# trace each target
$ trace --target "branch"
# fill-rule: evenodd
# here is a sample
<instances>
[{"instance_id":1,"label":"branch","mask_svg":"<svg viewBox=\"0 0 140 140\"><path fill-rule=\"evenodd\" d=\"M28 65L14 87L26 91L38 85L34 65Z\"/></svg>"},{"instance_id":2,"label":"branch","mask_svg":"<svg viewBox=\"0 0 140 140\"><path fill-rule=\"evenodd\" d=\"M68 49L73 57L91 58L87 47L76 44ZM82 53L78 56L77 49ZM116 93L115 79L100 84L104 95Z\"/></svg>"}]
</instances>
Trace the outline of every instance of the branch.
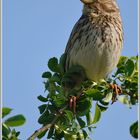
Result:
<instances>
[{"instance_id":1,"label":"branch","mask_svg":"<svg viewBox=\"0 0 140 140\"><path fill-rule=\"evenodd\" d=\"M57 120L61 115L67 107L69 105L66 105L66 106L59 110L59 115L58 113L50 124L47 124L34 132L27 140L33 140L42 133L44 132L53 126Z\"/></svg>"}]
</instances>

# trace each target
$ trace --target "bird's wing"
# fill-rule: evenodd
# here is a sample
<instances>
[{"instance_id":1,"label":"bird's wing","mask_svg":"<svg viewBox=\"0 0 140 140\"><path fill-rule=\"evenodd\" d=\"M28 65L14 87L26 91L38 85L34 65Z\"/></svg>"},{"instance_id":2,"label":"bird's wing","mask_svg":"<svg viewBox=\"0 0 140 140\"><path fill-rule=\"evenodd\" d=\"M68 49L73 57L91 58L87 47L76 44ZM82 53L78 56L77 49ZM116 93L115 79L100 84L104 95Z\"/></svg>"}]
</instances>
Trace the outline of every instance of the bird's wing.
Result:
<instances>
[{"instance_id":1,"label":"bird's wing","mask_svg":"<svg viewBox=\"0 0 140 140\"><path fill-rule=\"evenodd\" d=\"M86 18L83 14L74 26L70 35L68 42L66 46L65 53L68 53L73 46L73 45L76 40L76 39L80 38L81 32L82 34L82 30L81 26L83 26L84 21L82 21L86 19L84 18Z\"/></svg>"}]
</instances>

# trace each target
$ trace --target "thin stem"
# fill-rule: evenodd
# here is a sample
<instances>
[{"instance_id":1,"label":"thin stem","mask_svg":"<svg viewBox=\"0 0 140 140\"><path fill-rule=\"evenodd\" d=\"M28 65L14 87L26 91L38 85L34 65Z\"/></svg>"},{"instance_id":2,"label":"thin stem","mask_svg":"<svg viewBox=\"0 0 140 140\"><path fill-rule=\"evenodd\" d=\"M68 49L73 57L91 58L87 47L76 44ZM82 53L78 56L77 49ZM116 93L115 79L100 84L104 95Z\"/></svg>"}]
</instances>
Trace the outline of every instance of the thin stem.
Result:
<instances>
[{"instance_id":1,"label":"thin stem","mask_svg":"<svg viewBox=\"0 0 140 140\"><path fill-rule=\"evenodd\" d=\"M27 140L33 140L42 133L46 131L54 125L57 120L61 115L67 107L68 105L65 106L65 107L59 110L59 115L58 113L50 124L47 124L34 132Z\"/></svg>"},{"instance_id":2,"label":"thin stem","mask_svg":"<svg viewBox=\"0 0 140 140\"><path fill-rule=\"evenodd\" d=\"M34 132L28 139L29 140L33 140L42 133L44 132L53 126L56 121L57 120L59 116L57 115L51 123L44 126Z\"/></svg>"}]
</instances>

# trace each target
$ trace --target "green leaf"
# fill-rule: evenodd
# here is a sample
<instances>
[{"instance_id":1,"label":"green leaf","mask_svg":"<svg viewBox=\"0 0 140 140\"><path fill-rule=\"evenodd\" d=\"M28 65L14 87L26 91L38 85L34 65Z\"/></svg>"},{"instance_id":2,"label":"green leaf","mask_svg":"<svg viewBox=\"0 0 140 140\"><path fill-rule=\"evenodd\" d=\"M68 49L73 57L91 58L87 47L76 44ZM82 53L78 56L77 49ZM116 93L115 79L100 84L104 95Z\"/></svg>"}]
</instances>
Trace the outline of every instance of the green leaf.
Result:
<instances>
[{"instance_id":1,"label":"green leaf","mask_svg":"<svg viewBox=\"0 0 140 140\"><path fill-rule=\"evenodd\" d=\"M91 125L93 122L93 116L91 112L89 112L86 116L87 121L87 125Z\"/></svg>"},{"instance_id":2,"label":"green leaf","mask_svg":"<svg viewBox=\"0 0 140 140\"><path fill-rule=\"evenodd\" d=\"M63 94L60 93L58 94L53 97L53 101L55 105L55 106L59 108L60 106L61 108L63 104L64 105L66 101L66 99Z\"/></svg>"},{"instance_id":3,"label":"green leaf","mask_svg":"<svg viewBox=\"0 0 140 140\"><path fill-rule=\"evenodd\" d=\"M73 118L73 113L71 111L67 110L63 111L67 114L64 115L68 117L67 118L71 121Z\"/></svg>"},{"instance_id":4,"label":"green leaf","mask_svg":"<svg viewBox=\"0 0 140 140\"><path fill-rule=\"evenodd\" d=\"M105 102L102 100L99 101L102 105L107 106L109 105L109 102Z\"/></svg>"},{"instance_id":5,"label":"green leaf","mask_svg":"<svg viewBox=\"0 0 140 140\"><path fill-rule=\"evenodd\" d=\"M47 121L48 123L48 121L50 117L49 118L49 113L50 112L46 111L39 117L38 122L38 123L43 124L45 124Z\"/></svg>"},{"instance_id":6,"label":"green leaf","mask_svg":"<svg viewBox=\"0 0 140 140\"><path fill-rule=\"evenodd\" d=\"M138 60L138 56L139 55L130 57L130 59L138 61L136 60Z\"/></svg>"},{"instance_id":7,"label":"green leaf","mask_svg":"<svg viewBox=\"0 0 140 140\"><path fill-rule=\"evenodd\" d=\"M83 133L79 133L78 131L77 137L78 135L78 140L82 140L84 138L84 134Z\"/></svg>"},{"instance_id":8,"label":"green leaf","mask_svg":"<svg viewBox=\"0 0 140 140\"><path fill-rule=\"evenodd\" d=\"M131 76L134 70L135 66L134 62L130 59L128 59L125 65L125 72L127 76Z\"/></svg>"},{"instance_id":9,"label":"green leaf","mask_svg":"<svg viewBox=\"0 0 140 140\"><path fill-rule=\"evenodd\" d=\"M109 92L103 100L103 101L108 103L109 102L111 101L113 94L112 92Z\"/></svg>"},{"instance_id":10,"label":"green leaf","mask_svg":"<svg viewBox=\"0 0 140 140\"><path fill-rule=\"evenodd\" d=\"M20 134L20 132L16 132L16 136L17 138Z\"/></svg>"},{"instance_id":11,"label":"green leaf","mask_svg":"<svg viewBox=\"0 0 140 140\"><path fill-rule=\"evenodd\" d=\"M45 91L49 89L49 81L45 82L44 81L45 87Z\"/></svg>"},{"instance_id":12,"label":"green leaf","mask_svg":"<svg viewBox=\"0 0 140 140\"><path fill-rule=\"evenodd\" d=\"M85 99L80 99L77 103L76 109L77 111L77 116L83 116L87 114L90 110L90 109L92 106L92 104L91 99L87 98L83 98Z\"/></svg>"},{"instance_id":13,"label":"green leaf","mask_svg":"<svg viewBox=\"0 0 140 140\"><path fill-rule=\"evenodd\" d=\"M18 138L19 132L15 132L17 131L14 129L12 129L12 130L8 136L8 139L2 139L5 140L18 140Z\"/></svg>"},{"instance_id":14,"label":"green leaf","mask_svg":"<svg viewBox=\"0 0 140 140\"><path fill-rule=\"evenodd\" d=\"M88 133L84 130L82 130L84 137L85 140L86 140L87 136L88 138Z\"/></svg>"},{"instance_id":15,"label":"green leaf","mask_svg":"<svg viewBox=\"0 0 140 140\"><path fill-rule=\"evenodd\" d=\"M38 123L43 124L47 124L51 122L52 122L52 121L54 118L54 114L50 114L48 113L50 112L46 111L39 117L38 122Z\"/></svg>"},{"instance_id":16,"label":"green leaf","mask_svg":"<svg viewBox=\"0 0 140 140\"><path fill-rule=\"evenodd\" d=\"M49 130L47 139L53 138L52 137L54 132L54 128L50 128L50 130Z\"/></svg>"},{"instance_id":17,"label":"green leaf","mask_svg":"<svg viewBox=\"0 0 140 140\"><path fill-rule=\"evenodd\" d=\"M49 88L48 86L49 96L50 98L55 94L56 90L56 84L53 82L49 82Z\"/></svg>"},{"instance_id":18,"label":"green leaf","mask_svg":"<svg viewBox=\"0 0 140 140\"><path fill-rule=\"evenodd\" d=\"M92 129L93 128L89 126L88 129L90 132L91 134L93 132Z\"/></svg>"},{"instance_id":19,"label":"green leaf","mask_svg":"<svg viewBox=\"0 0 140 140\"><path fill-rule=\"evenodd\" d=\"M50 79L50 82L56 82L60 84L61 82L61 78L60 80L61 77L57 74L59 73L55 73Z\"/></svg>"},{"instance_id":20,"label":"green leaf","mask_svg":"<svg viewBox=\"0 0 140 140\"><path fill-rule=\"evenodd\" d=\"M2 135L6 137L7 138L8 138L8 134L9 135L11 131L9 127L4 123L2 123Z\"/></svg>"},{"instance_id":21,"label":"green leaf","mask_svg":"<svg viewBox=\"0 0 140 140\"><path fill-rule=\"evenodd\" d=\"M42 74L42 78L51 78L52 74L49 72L45 72Z\"/></svg>"},{"instance_id":22,"label":"green leaf","mask_svg":"<svg viewBox=\"0 0 140 140\"><path fill-rule=\"evenodd\" d=\"M5 122L5 124L12 127L16 126L20 126L24 124L26 120L24 116L20 114L18 115L16 115L7 119Z\"/></svg>"},{"instance_id":23,"label":"green leaf","mask_svg":"<svg viewBox=\"0 0 140 140\"><path fill-rule=\"evenodd\" d=\"M45 104L42 105L38 107L38 108L40 112L41 115L46 109L47 105Z\"/></svg>"},{"instance_id":24,"label":"green leaf","mask_svg":"<svg viewBox=\"0 0 140 140\"><path fill-rule=\"evenodd\" d=\"M55 111L59 108L56 108L56 106L53 101L52 105L48 104L48 108L47 109L51 112L57 112Z\"/></svg>"},{"instance_id":25,"label":"green leaf","mask_svg":"<svg viewBox=\"0 0 140 140\"><path fill-rule=\"evenodd\" d=\"M102 112L106 111L108 108L109 107L100 106L102 105L97 104L101 111Z\"/></svg>"},{"instance_id":26,"label":"green leaf","mask_svg":"<svg viewBox=\"0 0 140 140\"><path fill-rule=\"evenodd\" d=\"M15 136L16 136L17 133L15 129L12 130L12 135Z\"/></svg>"},{"instance_id":27,"label":"green leaf","mask_svg":"<svg viewBox=\"0 0 140 140\"><path fill-rule=\"evenodd\" d=\"M125 72L124 66L122 66L118 68L115 74L116 77L118 74L126 73Z\"/></svg>"},{"instance_id":28,"label":"green leaf","mask_svg":"<svg viewBox=\"0 0 140 140\"><path fill-rule=\"evenodd\" d=\"M49 100L41 95L40 95L36 98L39 98L37 99L43 102L47 102Z\"/></svg>"},{"instance_id":29,"label":"green leaf","mask_svg":"<svg viewBox=\"0 0 140 140\"><path fill-rule=\"evenodd\" d=\"M54 57L50 59L49 58L48 65L49 69L54 72L58 72L58 59Z\"/></svg>"},{"instance_id":30,"label":"green leaf","mask_svg":"<svg viewBox=\"0 0 140 140\"><path fill-rule=\"evenodd\" d=\"M9 114L11 114L9 113L13 110L12 109L7 107L3 107L2 110L2 118L3 118Z\"/></svg>"},{"instance_id":31,"label":"green leaf","mask_svg":"<svg viewBox=\"0 0 140 140\"><path fill-rule=\"evenodd\" d=\"M67 140L77 140L78 138L76 134L69 134L65 133L64 135L64 139Z\"/></svg>"},{"instance_id":32,"label":"green leaf","mask_svg":"<svg viewBox=\"0 0 140 140\"><path fill-rule=\"evenodd\" d=\"M46 131L42 132L39 136L36 137L40 139L43 137L44 137L47 132L48 131Z\"/></svg>"},{"instance_id":33,"label":"green leaf","mask_svg":"<svg viewBox=\"0 0 140 140\"><path fill-rule=\"evenodd\" d=\"M129 58L125 56L121 56L118 64L117 67L123 67L121 66L125 64L125 63L128 59Z\"/></svg>"},{"instance_id":34,"label":"green leaf","mask_svg":"<svg viewBox=\"0 0 140 140\"><path fill-rule=\"evenodd\" d=\"M98 105L96 104L95 112L93 122L93 124L97 123L100 119L101 115L101 111Z\"/></svg>"},{"instance_id":35,"label":"green leaf","mask_svg":"<svg viewBox=\"0 0 140 140\"><path fill-rule=\"evenodd\" d=\"M125 73L125 64L128 59L129 58L125 56L121 56L118 64L117 67L118 68L115 74L116 77L119 73L120 74Z\"/></svg>"},{"instance_id":36,"label":"green leaf","mask_svg":"<svg viewBox=\"0 0 140 140\"><path fill-rule=\"evenodd\" d=\"M138 121L137 121L131 125L130 128L130 133L134 138L138 138Z\"/></svg>"},{"instance_id":37,"label":"green leaf","mask_svg":"<svg viewBox=\"0 0 140 140\"><path fill-rule=\"evenodd\" d=\"M130 99L130 101L132 105L136 105L137 101L137 99L136 99L131 96Z\"/></svg>"},{"instance_id":38,"label":"green leaf","mask_svg":"<svg viewBox=\"0 0 140 140\"><path fill-rule=\"evenodd\" d=\"M81 128L85 127L85 122L79 117L78 116L77 120Z\"/></svg>"},{"instance_id":39,"label":"green leaf","mask_svg":"<svg viewBox=\"0 0 140 140\"><path fill-rule=\"evenodd\" d=\"M121 103L125 104L130 105L130 103L129 96L127 95L120 95L122 96L118 96L117 98Z\"/></svg>"},{"instance_id":40,"label":"green leaf","mask_svg":"<svg viewBox=\"0 0 140 140\"><path fill-rule=\"evenodd\" d=\"M87 96L94 98L92 99L95 100L100 100L104 98L104 95L97 89L90 89L86 91Z\"/></svg>"},{"instance_id":41,"label":"green leaf","mask_svg":"<svg viewBox=\"0 0 140 140\"><path fill-rule=\"evenodd\" d=\"M72 128L74 132L78 131L79 127L78 123L74 120L73 120L71 128ZM73 132L72 131L72 133L73 133Z\"/></svg>"},{"instance_id":42,"label":"green leaf","mask_svg":"<svg viewBox=\"0 0 140 140\"><path fill-rule=\"evenodd\" d=\"M57 140L61 140L64 136L64 132L63 131L59 129L60 130L55 130L55 138L53 139Z\"/></svg>"}]
</instances>

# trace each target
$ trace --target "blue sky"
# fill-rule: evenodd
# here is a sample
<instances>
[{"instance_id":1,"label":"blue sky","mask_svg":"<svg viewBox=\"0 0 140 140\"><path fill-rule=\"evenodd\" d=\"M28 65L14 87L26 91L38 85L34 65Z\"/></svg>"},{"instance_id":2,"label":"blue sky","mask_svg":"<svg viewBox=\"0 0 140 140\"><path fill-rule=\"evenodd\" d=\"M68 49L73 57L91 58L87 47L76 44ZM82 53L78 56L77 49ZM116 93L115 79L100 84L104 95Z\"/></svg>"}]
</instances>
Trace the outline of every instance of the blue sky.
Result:
<instances>
[{"instance_id":1,"label":"blue sky","mask_svg":"<svg viewBox=\"0 0 140 140\"><path fill-rule=\"evenodd\" d=\"M26 124L17 130L21 130L20 140L26 140L29 135L35 130L41 126L36 122L39 116L39 112L37 108L41 103L37 100L37 96L44 93L43 79L41 77L42 73L47 69L47 62L50 57L58 57L64 52L66 44L73 26L78 19L81 15L82 7L80 0L64 0L58 1L36 0L3 0L3 45L3 90L3 106L10 107L14 109L11 115L16 115L14 114L20 113L24 114L27 120ZM101 121L96 125L97 129L94 130L94 134L91 136L95 140L133 140L129 133L129 125L137 119L137 107L133 107L131 110L124 105L120 103L116 103L109 107L108 111L102 114ZM137 0L117 0L120 7L123 22L124 32L124 46L123 50L122 55L132 56L137 54L138 39L137 35L138 31L137 26L138 26L137 22Z\"/></svg>"}]
</instances>

